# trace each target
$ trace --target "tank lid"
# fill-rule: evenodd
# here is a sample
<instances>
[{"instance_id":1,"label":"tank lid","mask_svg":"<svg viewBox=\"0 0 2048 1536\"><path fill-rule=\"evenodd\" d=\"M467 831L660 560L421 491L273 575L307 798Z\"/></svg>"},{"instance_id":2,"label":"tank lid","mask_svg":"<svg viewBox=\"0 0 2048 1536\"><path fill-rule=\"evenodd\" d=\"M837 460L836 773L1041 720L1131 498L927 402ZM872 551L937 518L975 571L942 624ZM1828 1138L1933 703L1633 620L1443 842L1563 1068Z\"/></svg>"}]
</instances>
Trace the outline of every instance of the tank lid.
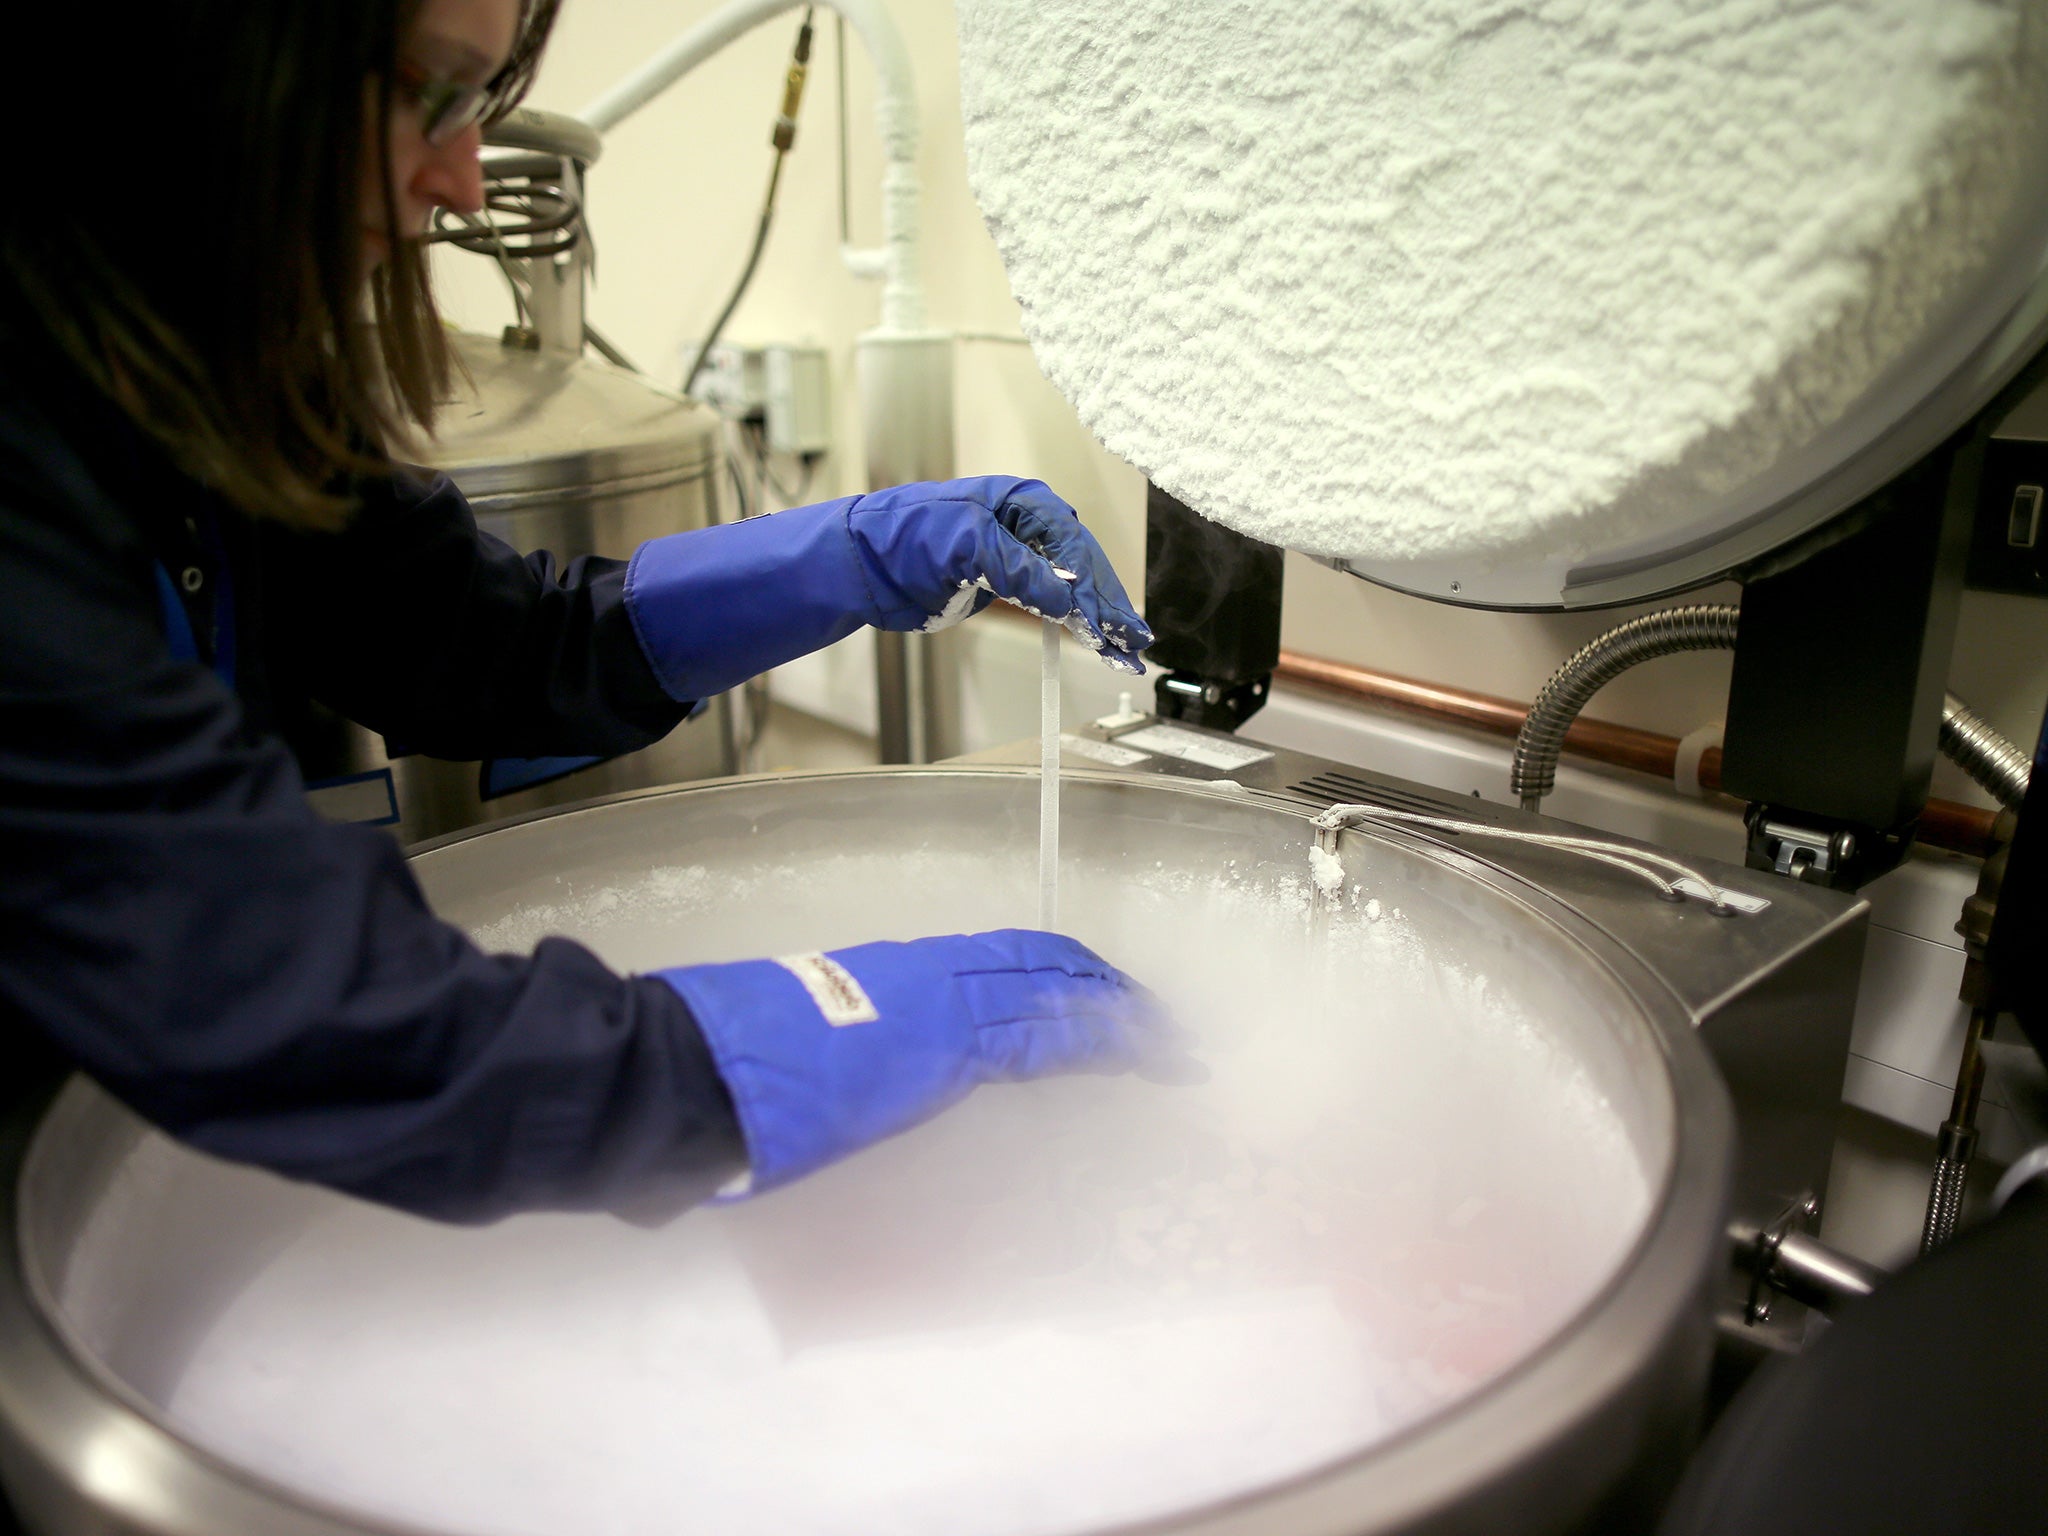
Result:
<instances>
[{"instance_id":1,"label":"tank lid","mask_svg":"<svg viewBox=\"0 0 2048 1536\"><path fill-rule=\"evenodd\" d=\"M453 349L469 380L456 379L456 395L441 409L437 432L423 454L427 463L450 474L473 501L502 494L587 489L705 473L717 462L718 418L710 408L658 387L638 375L597 360L503 346L495 339L460 331L452 337Z\"/></svg>"}]
</instances>

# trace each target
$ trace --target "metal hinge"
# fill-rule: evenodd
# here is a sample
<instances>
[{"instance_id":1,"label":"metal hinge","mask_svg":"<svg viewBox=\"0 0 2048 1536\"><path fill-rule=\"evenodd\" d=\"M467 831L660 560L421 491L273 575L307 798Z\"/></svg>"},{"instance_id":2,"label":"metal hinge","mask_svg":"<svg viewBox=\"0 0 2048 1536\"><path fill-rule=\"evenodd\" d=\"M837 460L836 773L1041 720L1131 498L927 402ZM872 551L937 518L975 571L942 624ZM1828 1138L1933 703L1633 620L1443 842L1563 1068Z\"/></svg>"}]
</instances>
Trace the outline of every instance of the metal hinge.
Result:
<instances>
[{"instance_id":1,"label":"metal hinge","mask_svg":"<svg viewBox=\"0 0 2048 1536\"><path fill-rule=\"evenodd\" d=\"M1856 844L1854 834L1846 830L1827 832L1779 821L1764 820L1759 830L1776 873L1793 879L1829 875L1855 854Z\"/></svg>"}]
</instances>

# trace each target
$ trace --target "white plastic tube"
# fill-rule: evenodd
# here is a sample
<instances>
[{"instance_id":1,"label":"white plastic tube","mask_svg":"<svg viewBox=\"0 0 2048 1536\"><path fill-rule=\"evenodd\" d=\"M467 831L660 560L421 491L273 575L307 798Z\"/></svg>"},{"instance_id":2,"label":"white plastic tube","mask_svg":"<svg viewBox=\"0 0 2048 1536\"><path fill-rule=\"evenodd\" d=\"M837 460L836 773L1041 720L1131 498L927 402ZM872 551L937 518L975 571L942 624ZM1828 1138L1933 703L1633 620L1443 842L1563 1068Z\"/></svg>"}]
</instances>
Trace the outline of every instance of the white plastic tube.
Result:
<instances>
[{"instance_id":1,"label":"white plastic tube","mask_svg":"<svg viewBox=\"0 0 2048 1536\"><path fill-rule=\"evenodd\" d=\"M877 73L876 120L885 155L882 185L884 244L878 251L842 247L842 257L853 273L883 280L880 329L884 333L920 332L924 327L924 299L918 255L921 196L916 164L920 120L908 52L891 14L881 0L818 0L819 4L844 16L865 45ZM733 40L778 15L797 8L801 0L736 0L681 34L645 64L584 107L577 115L593 129L605 134Z\"/></svg>"},{"instance_id":2,"label":"white plastic tube","mask_svg":"<svg viewBox=\"0 0 2048 1536\"><path fill-rule=\"evenodd\" d=\"M1058 922L1059 792L1061 715L1060 669L1062 625L1054 620L1041 621L1041 750L1039 895L1037 925L1041 930L1056 931Z\"/></svg>"}]
</instances>

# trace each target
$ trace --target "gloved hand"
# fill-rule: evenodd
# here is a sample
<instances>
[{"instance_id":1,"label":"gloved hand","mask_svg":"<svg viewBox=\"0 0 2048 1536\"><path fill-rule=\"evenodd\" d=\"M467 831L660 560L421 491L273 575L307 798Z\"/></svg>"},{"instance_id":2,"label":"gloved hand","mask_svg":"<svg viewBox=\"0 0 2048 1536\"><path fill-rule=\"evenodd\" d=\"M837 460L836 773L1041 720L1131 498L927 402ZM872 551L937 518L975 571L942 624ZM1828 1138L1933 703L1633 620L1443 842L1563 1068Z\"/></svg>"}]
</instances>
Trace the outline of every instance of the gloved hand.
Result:
<instances>
[{"instance_id":1,"label":"gloved hand","mask_svg":"<svg viewBox=\"0 0 2048 1536\"><path fill-rule=\"evenodd\" d=\"M751 1193L774 1187L928 1119L984 1082L1015 1081L1056 1074L1137 1072L1158 1081L1189 1082L1204 1075L1153 995L1070 938L1034 930L1003 930L978 935L868 944L828 953L657 971L688 1003L732 1096L751 1159Z\"/></svg>"},{"instance_id":2,"label":"gloved hand","mask_svg":"<svg viewBox=\"0 0 2048 1536\"><path fill-rule=\"evenodd\" d=\"M1048 618L1061 620L1113 665L1142 674L1138 653L1153 640L1099 546L1069 506L1039 481L982 477L938 483L918 483L650 540L634 553L626 579L626 604L643 650L665 691L680 701L708 698L768 669L837 641L865 625L898 631L943 629L1000 597Z\"/></svg>"}]
</instances>

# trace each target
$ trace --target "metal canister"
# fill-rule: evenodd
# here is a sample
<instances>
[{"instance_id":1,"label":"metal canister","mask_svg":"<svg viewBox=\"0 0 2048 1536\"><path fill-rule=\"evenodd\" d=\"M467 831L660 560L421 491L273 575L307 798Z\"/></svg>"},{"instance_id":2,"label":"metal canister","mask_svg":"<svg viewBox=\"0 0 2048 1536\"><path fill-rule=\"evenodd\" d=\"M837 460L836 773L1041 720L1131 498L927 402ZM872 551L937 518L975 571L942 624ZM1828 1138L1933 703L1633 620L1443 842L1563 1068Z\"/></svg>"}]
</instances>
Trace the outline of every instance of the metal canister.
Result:
<instances>
[{"instance_id":1,"label":"metal canister","mask_svg":"<svg viewBox=\"0 0 2048 1536\"><path fill-rule=\"evenodd\" d=\"M647 538L708 525L719 517L722 448L717 416L710 409L601 361L520 345L515 331L505 341L461 332L452 338L464 377L426 457L452 478L468 498L483 529L523 552L549 550L563 563L587 554L623 558ZM348 724L308 776L342 781L341 806L395 814L397 835L410 843L494 819L602 795L731 773L737 765L731 701L720 697L708 711L647 749L582 767L570 759L456 763L415 755L392 757L381 737Z\"/></svg>"}]
</instances>

